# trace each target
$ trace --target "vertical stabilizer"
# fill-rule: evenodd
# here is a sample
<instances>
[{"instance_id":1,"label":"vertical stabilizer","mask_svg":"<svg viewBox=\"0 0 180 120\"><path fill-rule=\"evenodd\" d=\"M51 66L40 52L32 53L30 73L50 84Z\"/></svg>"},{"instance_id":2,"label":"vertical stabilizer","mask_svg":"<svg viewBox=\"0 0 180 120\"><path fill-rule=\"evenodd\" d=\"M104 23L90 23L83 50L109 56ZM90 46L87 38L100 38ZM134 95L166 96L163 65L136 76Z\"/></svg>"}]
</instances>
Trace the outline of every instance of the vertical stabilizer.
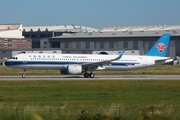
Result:
<instances>
[{"instance_id":1,"label":"vertical stabilizer","mask_svg":"<svg viewBox=\"0 0 180 120\"><path fill-rule=\"evenodd\" d=\"M170 34L163 34L161 37L153 46L145 55L146 56L156 56L165 57L166 55L166 54L168 47L170 38Z\"/></svg>"}]
</instances>

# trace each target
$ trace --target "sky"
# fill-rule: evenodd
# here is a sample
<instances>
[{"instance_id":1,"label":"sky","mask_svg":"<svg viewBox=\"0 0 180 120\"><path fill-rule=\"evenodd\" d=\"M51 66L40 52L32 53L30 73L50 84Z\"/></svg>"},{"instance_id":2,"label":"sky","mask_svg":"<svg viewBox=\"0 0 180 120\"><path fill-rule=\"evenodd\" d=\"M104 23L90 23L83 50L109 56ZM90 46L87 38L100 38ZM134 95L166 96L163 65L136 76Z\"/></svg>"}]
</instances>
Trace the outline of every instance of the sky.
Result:
<instances>
[{"instance_id":1,"label":"sky","mask_svg":"<svg viewBox=\"0 0 180 120\"><path fill-rule=\"evenodd\" d=\"M62 25L72 25L85 26L100 29L105 27L120 26L137 26L160 25L180 25L180 0L0 0L0 24L4 24L21 23L25 26L29 26Z\"/></svg>"}]
</instances>

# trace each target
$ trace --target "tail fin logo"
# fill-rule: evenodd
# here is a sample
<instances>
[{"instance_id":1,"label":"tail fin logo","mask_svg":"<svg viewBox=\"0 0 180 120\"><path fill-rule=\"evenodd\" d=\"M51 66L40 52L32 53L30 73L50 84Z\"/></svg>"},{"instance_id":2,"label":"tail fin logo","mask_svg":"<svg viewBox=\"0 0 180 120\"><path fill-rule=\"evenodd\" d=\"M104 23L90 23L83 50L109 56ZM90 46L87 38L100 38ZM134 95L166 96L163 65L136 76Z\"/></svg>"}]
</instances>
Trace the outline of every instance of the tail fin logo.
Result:
<instances>
[{"instance_id":1,"label":"tail fin logo","mask_svg":"<svg viewBox=\"0 0 180 120\"><path fill-rule=\"evenodd\" d=\"M160 43L156 45L156 49L157 48L159 53L163 53L165 48L167 47L164 43Z\"/></svg>"}]
</instances>

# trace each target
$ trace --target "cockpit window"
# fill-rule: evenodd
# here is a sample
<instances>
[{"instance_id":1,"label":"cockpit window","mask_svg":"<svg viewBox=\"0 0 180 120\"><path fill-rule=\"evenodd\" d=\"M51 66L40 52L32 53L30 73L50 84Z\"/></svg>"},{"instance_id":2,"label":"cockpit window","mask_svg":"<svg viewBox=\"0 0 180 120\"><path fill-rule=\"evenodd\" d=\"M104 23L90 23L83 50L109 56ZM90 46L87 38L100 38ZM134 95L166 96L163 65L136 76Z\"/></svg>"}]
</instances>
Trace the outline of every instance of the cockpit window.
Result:
<instances>
[{"instance_id":1,"label":"cockpit window","mask_svg":"<svg viewBox=\"0 0 180 120\"><path fill-rule=\"evenodd\" d=\"M22 51L17 54L25 54L27 52Z\"/></svg>"},{"instance_id":2,"label":"cockpit window","mask_svg":"<svg viewBox=\"0 0 180 120\"><path fill-rule=\"evenodd\" d=\"M12 57L9 59L19 59L16 57Z\"/></svg>"}]
</instances>

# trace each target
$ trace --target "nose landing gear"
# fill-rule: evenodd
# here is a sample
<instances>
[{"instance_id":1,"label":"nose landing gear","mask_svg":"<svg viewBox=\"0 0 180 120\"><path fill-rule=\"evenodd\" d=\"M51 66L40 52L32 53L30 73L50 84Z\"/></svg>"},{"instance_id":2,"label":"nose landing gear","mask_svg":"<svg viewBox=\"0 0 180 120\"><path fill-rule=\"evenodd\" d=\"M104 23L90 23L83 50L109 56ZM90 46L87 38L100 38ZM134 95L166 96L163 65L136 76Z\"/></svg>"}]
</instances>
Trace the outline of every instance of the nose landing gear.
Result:
<instances>
[{"instance_id":1,"label":"nose landing gear","mask_svg":"<svg viewBox=\"0 0 180 120\"><path fill-rule=\"evenodd\" d=\"M25 78L26 76L26 69L22 70L25 72L22 74L22 78Z\"/></svg>"}]
</instances>

